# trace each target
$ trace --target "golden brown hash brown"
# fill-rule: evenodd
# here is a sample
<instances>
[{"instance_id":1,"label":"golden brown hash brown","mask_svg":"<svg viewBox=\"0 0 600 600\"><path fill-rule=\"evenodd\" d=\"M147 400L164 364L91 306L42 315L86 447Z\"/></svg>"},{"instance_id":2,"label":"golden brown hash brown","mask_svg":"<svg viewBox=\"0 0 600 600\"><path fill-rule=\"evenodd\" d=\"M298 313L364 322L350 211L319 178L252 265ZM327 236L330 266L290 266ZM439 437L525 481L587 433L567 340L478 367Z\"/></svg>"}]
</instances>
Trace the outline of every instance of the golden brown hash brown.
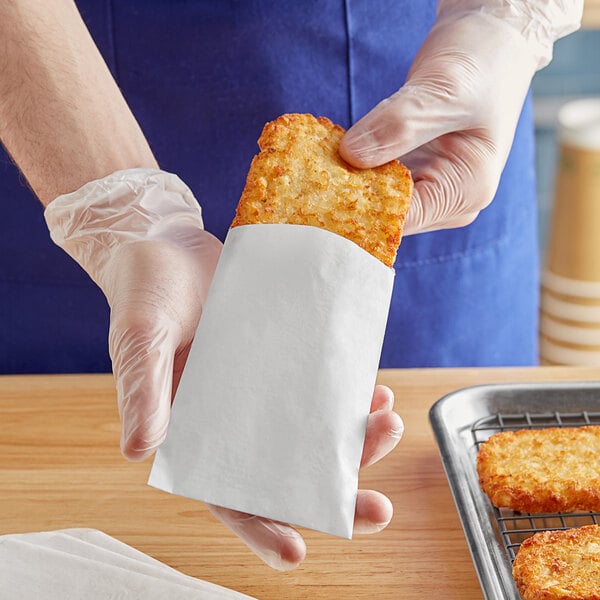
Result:
<instances>
[{"instance_id":1,"label":"golden brown hash brown","mask_svg":"<svg viewBox=\"0 0 600 600\"><path fill-rule=\"evenodd\" d=\"M523 542L513 564L513 576L523 600L600 600L600 525L589 525L580 528L561 531L546 531L537 533Z\"/></svg>"},{"instance_id":2,"label":"golden brown hash brown","mask_svg":"<svg viewBox=\"0 0 600 600\"><path fill-rule=\"evenodd\" d=\"M552 428L500 432L494 435L481 445L477 458L477 468L481 486L495 506L531 513L550 512L568 512L576 510L600 511L600 426L582 426L584 427Z\"/></svg>"},{"instance_id":3,"label":"golden brown hash brown","mask_svg":"<svg viewBox=\"0 0 600 600\"><path fill-rule=\"evenodd\" d=\"M324 117L315 117L309 114L286 114L266 124L258 142L260 153L253 158L232 226L263 223L281 223L309 225L329 230L354 242L390 267L394 263L411 197L413 184L408 169L395 160L379 167L368 169L356 169L344 161L337 151L345 130Z\"/></svg>"}]
</instances>

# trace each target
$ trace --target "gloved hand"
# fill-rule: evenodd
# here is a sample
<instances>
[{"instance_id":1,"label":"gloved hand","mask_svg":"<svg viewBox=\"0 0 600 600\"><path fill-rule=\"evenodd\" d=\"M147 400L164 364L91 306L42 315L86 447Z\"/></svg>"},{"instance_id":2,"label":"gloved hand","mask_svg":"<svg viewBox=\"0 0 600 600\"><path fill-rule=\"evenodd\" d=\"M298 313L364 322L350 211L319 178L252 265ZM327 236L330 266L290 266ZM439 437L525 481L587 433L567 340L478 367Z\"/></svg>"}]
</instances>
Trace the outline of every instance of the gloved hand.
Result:
<instances>
[{"instance_id":1,"label":"gloved hand","mask_svg":"<svg viewBox=\"0 0 600 600\"><path fill-rule=\"evenodd\" d=\"M535 71L550 61L553 41L579 27L583 6L582 0L538 0L527 2L508 0L439 0L436 22L417 55L404 85L349 129L341 143L340 152L345 160L357 167L374 167L397 157L411 169L415 184L413 198L404 230L408 234L469 224L492 201L511 146L521 109Z\"/></svg>"},{"instance_id":2,"label":"gloved hand","mask_svg":"<svg viewBox=\"0 0 600 600\"><path fill-rule=\"evenodd\" d=\"M130 169L87 184L75 192L61 196L48 205L45 215L52 239L84 268L105 294L111 309L109 341L122 424L121 447L123 453L129 460L142 460L154 452L166 435L171 403L187 358L222 245L216 238L204 230L200 209L190 190L174 175L151 169ZM280 569L294 568L303 559L306 549L301 535L287 525L211 505L210 510L270 566ZM393 397L389 389L378 386L375 391L363 454L363 465L371 464L389 452L398 442L402 433L402 420L392 411ZM354 529L358 532L379 531L390 521L392 510L389 500L377 491L359 491Z\"/></svg>"},{"instance_id":3,"label":"gloved hand","mask_svg":"<svg viewBox=\"0 0 600 600\"><path fill-rule=\"evenodd\" d=\"M117 172L107 178L89 183L75 192L58 197L46 207L45 216L53 241L77 261L104 292L110 307L109 349L117 388L119 410L122 423L121 450L129 460L143 460L155 450L165 438L173 393L181 375L222 246L219 240L204 230L199 206L187 186L175 175L152 169L132 169Z\"/></svg>"},{"instance_id":4,"label":"gloved hand","mask_svg":"<svg viewBox=\"0 0 600 600\"><path fill-rule=\"evenodd\" d=\"M290 570L299 565L304 558L306 551L305 543L299 532L289 525L208 504L210 512L227 526L259 556L268 565L279 570ZM392 410L394 399L392 391L387 387L378 385L375 389L372 401L361 462L361 469L373 464L388 454L399 442L403 432L403 424L399 415ZM393 508L388 498L379 492L371 490L358 490L354 523L354 534L369 534L378 532L385 528L392 518Z\"/></svg>"}]
</instances>

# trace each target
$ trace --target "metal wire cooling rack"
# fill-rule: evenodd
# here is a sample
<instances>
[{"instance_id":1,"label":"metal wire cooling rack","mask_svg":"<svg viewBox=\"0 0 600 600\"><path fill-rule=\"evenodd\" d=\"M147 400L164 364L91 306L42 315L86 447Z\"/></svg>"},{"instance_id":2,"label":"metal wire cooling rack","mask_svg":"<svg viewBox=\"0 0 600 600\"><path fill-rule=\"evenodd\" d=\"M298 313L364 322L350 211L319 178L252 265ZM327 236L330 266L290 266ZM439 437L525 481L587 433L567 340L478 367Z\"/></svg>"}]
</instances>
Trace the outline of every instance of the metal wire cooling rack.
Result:
<instances>
[{"instance_id":1,"label":"metal wire cooling rack","mask_svg":"<svg viewBox=\"0 0 600 600\"><path fill-rule=\"evenodd\" d=\"M538 514L522 513L502 508L493 507L493 512L502 542L512 563L522 542L537 532L549 530L563 530L593 524L600 524L600 512L550 513ZM525 429L538 429L552 427L574 427L588 425L600 425L600 412L582 412L561 412L535 413L525 412L520 414L506 413L499 413L477 420L470 428L477 451L482 443L496 432Z\"/></svg>"}]
</instances>

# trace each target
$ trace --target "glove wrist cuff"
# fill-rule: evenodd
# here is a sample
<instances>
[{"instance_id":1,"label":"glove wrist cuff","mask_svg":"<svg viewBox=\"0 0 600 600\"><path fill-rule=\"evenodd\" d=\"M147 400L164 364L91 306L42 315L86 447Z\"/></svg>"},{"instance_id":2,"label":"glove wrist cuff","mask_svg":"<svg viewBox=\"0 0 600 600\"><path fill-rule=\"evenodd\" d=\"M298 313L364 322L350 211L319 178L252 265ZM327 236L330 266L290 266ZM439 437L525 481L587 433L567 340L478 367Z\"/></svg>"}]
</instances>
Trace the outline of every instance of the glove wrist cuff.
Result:
<instances>
[{"instance_id":1,"label":"glove wrist cuff","mask_svg":"<svg viewBox=\"0 0 600 600\"><path fill-rule=\"evenodd\" d=\"M88 183L74 192L59 196L46 207L44 215L52 240L82 266L102 288L102 274L107 263L120 245L138 241L163 240L175 241L194 234L203 229L201 210L191 191L176 175L155 169L136 168L118 171L108 176Z\"/></svg>"},{"instance_id":2,"label":"glove wrist cuff","mask_svg":"<svg viewBox=\"0 0 600 600\"><path fill-rule=\"evenodd\" d=\"M554 41L576 30L580 27L583 10L583 0L534 0L527 2L519 0L438 0L438 21L454 19L470 14L477 14L483 17L489 17L510 27L524 39L532 55L537 71L551 62Z\"/></svg>"}]
</instances>

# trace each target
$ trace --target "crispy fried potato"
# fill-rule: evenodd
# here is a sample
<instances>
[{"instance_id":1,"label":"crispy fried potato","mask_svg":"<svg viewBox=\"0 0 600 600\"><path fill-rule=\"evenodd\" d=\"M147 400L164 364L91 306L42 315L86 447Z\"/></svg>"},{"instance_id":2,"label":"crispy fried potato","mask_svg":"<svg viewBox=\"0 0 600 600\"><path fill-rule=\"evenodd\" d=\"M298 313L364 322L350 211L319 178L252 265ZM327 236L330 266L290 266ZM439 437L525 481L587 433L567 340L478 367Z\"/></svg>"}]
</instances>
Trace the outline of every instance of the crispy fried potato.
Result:
<instances>
[{"instance_id":1,"label":"crispy fried potato","mask_svg":"<svg viewBox=\"0 0 600 600\"><path fill-rule=\"evenodd\" d=\"M579 427L510 431L495 434L481 445L477 458L477 468L481 486L495 506L531 513L550 512L568 512L576 510L600 511L600 425Z\"/></svg>"},{"instance_id":2,"label":"crispy fried potato","mask_svg":"<svg viewBox=\"0 0 600 600\"><path fill-rule=\"evenodd\" d=\"M589 525L580 528L561 531L546 531L537 533L523 542L513 564L513 576L523 600L600 600L600 525Z\"/></svg>"},{"instance_id":3,"label":"crispy fried potato","mask_svg":"<svg viewBox=\"0 0 600 600\"><path fill-rule=\"evenodd\" d=\"M413 184L408 169L396 160L376 168L359 170L351 166L340 157L338 148L345 130L324 117L316 118L309 114L286 114L265 125L258 142L260 153L253 158L232 226L263 223L283 223L316 226L333 232L351 240L389 266L394 263L411 197Z\"/></svg>"}]
</instances>

